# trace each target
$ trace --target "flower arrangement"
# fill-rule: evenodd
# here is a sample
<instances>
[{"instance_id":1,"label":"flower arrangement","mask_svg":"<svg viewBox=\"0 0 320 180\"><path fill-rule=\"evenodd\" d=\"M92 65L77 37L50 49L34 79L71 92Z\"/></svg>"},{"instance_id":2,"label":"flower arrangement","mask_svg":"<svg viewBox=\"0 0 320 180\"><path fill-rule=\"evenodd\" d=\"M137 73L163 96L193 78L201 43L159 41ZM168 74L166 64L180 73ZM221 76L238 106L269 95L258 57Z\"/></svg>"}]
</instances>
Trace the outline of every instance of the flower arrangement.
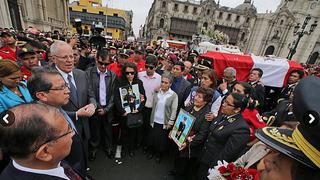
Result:
<instances>
[{"instance_id":1,"label":"flower arrangement","mask_svg":"<svg viewBox=\"0 0 320 180\"><path fill-rule=\"evenodd\" d=\"M228 163L224 161L223 162L223 163L219 161L217 166L216 166L212 169L209 170L210 175L208 176L209 180L259 180L259 171L258 171L255 169L246 169L240 166L236 165L232 163Z\"/></svg>"}]
</instances>

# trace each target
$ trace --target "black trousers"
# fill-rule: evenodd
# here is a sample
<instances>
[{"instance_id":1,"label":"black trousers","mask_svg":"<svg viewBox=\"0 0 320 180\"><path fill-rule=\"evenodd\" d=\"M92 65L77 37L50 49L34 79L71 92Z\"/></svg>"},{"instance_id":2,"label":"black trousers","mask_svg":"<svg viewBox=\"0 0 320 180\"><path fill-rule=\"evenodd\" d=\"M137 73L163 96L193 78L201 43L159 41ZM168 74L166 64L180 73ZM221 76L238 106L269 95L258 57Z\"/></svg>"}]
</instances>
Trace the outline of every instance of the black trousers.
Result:
<instances>
[{"instance_id":1,"label":"black trousers","mask_svg":"<svg viewBox=\"0 0 320 180\"><path fill-rule=\"evenodd\" d=\"M96 115L92 117L89 122L90 126L91 137L89 142L90 146L90 151L92 152L96 152L100 143L101 143L101 140L103 140L103 144L104 150L109 151L111 151L113 147L112 127L112 121L107 119L106 115L102 116L98 116Z\"/></svg>"},{"instance_id":2,"label":"black trousers","mask_svg":"<svg viewBox=\"0 0 320 180\"><path fill-rule=\"evenodd\" d=\"M142 126L140 128L138 135L138 145L147 146L148 144L148 137L150 129L150 118L152 110L152 108L150 108L144 107L143 111L142 112L143 116L143 120L144 122Z\"/></svg>"},{"instance_id":3,"label":"black trousers","mask_svg":"<svg viewBox=\"0 0 320 180\"><path fill-rule=\"evenodd\" d=\"M209 165L202 163L200 163L199 166L198 170L198 174L197 177L198 175L198 180L208 180L207 176L208 176Z\"/></svg>"},{"instance_id":4,"label":"black trousers","mask_svg":"<svg viewBox=\"0 0 320 180\"><path fill-rule=\"evenodd\" d=\"M177 161L179 161L174 164L178 166L175 167L177 173L176 176L176 180L197 180L197 170L199 167L198 159L194 157L190 158L185 157L181 157L176 159Z\"/></svg>"}]
</instances>

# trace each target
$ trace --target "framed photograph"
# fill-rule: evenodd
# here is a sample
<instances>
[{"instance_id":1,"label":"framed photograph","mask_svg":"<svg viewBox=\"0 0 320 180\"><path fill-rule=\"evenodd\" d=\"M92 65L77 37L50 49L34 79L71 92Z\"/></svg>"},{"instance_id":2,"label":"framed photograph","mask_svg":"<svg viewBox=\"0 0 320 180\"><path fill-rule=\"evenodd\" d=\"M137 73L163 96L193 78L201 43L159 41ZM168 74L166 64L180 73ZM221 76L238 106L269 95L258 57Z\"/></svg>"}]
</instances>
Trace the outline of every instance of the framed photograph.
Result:
<instances>
[{"instance_id":1,"label":"framed photograph","mask_svg":"<svg viewBox=\"0 0 320 180\"><path fill-rule=\"evenodd\" d=\"M180 111L178 115L172 130L170 133L170 136L175 143L180 147L184 143L187 138L194 123L195 119L195 117L191 115L183 109L180 109Z\"/></svg>"},{"instance_id":2,"label":"framed photograph","mask_svg":"<svg viewBox=\"0 0 320 180\"><path fill-rule=\"evenodd\" d=\"M122 107L124 108L127 113L131 113L132 111L137 109L139 107L140 103L140 96L138 84L135 84L133 85L121 87L119 89L121 100Z\"/></svg>"}]
</instances>

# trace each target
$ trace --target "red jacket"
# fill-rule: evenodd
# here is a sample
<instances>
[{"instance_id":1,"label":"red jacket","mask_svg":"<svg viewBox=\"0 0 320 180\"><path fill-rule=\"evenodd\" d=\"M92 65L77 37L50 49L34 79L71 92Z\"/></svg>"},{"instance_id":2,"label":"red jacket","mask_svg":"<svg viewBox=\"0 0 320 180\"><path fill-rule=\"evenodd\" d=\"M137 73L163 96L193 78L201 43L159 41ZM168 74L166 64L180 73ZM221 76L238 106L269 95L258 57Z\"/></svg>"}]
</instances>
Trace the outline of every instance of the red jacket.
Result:
<instances>
[{"instance_id":1,"label":"red jacket","mask_svg":"<svg viewBox=\"0 0 320 180\"><path fill-rule=\"evenodd\" d=\"M130 57L128 60L135 63L137 66L137 71L140 72L146 71L145 66L145 61L141 59L138 61L138 63L135 62L133 57Z\"/></svg>"},{"instance_id":2,"label":"red jacket","mask_svg":"<svg viewBox=\"0 0 320 180\"><path fill-rule=\"evenodd\" d=\"M118 62L113 62L115 63L110 63L112 64L108 65L107 69L108 69L113 72L118 76L116 77L121 77L122 71L122 65L117 63Z\"/></svg>"},{"instance_id":3,"label":"red jacket","mask_svg":"<svg viewBox=\"0 0 320 180\"><path fill-rule=\"evenodd\" d=\"M5 46L1 48L0 51L0 57L3 59L8 59L13 61L17 61L17 59L16 52L13 50L8 46Z\"/></svg>"},{"instance_id":4,"label":"red jacket","mask_svg":"<svg viewBox=\"0 0 320 180\"><path fill-rule=\"evenodd\" d=\"M32 74L31 73L26 67L22 66L21 68L22 76L23 80L25 81L29 80L28 79Z\"/></svg>"},{"instance_id":5,"label":"red jacket","mask_svg":"<svg viewBox=\"0 0 320 180\"><path fill-rule=\"evenodd\" d=\"M251 110L247 108L246 108L242 113L243 118L245 119L249 126L250 130L250 141L254 140L255 139L254 132L255 129L259 129L267 126L266 125L266 124L262 119L259 113L256 109Z\"/></svg>"}]
</instances>

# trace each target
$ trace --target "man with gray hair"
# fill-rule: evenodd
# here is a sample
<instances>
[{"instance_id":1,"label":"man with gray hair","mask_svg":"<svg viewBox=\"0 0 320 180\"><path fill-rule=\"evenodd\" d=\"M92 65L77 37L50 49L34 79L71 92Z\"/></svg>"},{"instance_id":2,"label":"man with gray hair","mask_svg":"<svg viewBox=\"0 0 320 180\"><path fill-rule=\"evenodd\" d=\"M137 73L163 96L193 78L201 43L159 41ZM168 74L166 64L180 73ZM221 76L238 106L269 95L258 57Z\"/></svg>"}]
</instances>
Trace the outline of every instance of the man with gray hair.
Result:
<instances>
[{"instance_id":1,"label":"man with gray hair","mask_svg":"<svg viewBox=\"0 0 320 180\"><path fill-rule=\"evenodd\" d=\"M61 41L56 41L50 46L50 51L52 55L54 63L53 66L62 76L67 85L70 90L70 97L68 103L62 107L67 113L74 123L78 132L82 139L84 144L86 157L88 157L88 141L90 137L90 132L88 118L92 116L95 112L97 104L93 94L89 86L89 80L85 72L81 70L74 68L74 60L73 51L71 46L65 42Z\"/></svg>"},{"instance_id":2,"label":"man with gray hair","mask_svg":"<svg viewBox=\"0 0 320 180\"><path fill-rule=\"evenodd\" d=\"M228 67L224 69L222 80L222 83L220 84L218 89L222 95L222 96L226 96L228 93L232 92L233 87L237 82L236 77L236 73L237 73L235 68L231 67Z\"/></svg>"}]
</instances>

